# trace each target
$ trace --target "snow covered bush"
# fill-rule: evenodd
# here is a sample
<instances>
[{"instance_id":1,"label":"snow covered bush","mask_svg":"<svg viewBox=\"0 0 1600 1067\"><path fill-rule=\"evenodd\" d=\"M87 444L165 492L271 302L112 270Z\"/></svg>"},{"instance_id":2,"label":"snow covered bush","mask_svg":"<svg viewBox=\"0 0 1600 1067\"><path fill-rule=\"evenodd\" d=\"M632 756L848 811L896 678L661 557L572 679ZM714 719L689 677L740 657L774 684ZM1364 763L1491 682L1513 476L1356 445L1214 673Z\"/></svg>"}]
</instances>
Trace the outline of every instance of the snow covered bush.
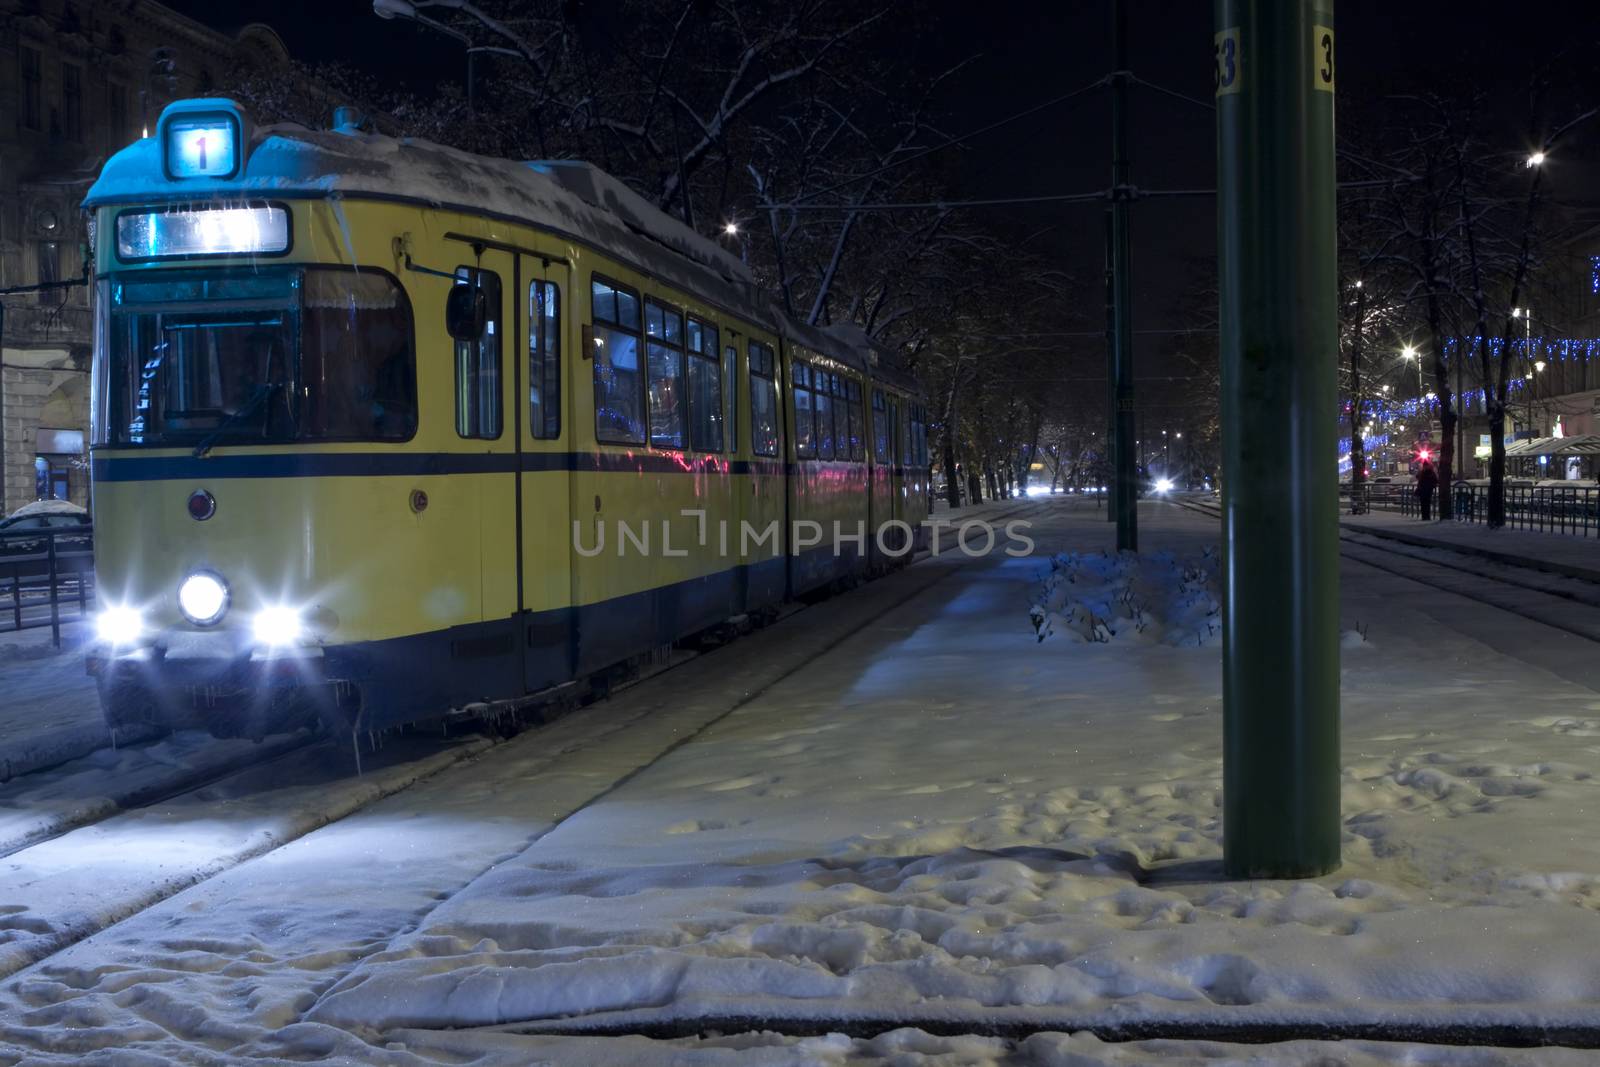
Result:
<instances>
[{"instance_id":1,"label":"snow covered bush","mask_svg":"<svg viewBox=\"0 0 1600 1067\"><path fill-rule=\"evenodd\" d=\"M1029 612L1039 642L1054 639L1074 643L1142 642L1178 646L1205 646L1221 639L1219 568L1220 556L1213 546L1194 557L1180 558L1172 552L1133 553L1079 552L1060 553L1052 557L1038 597Z\"/></svg>"}]
</instances>

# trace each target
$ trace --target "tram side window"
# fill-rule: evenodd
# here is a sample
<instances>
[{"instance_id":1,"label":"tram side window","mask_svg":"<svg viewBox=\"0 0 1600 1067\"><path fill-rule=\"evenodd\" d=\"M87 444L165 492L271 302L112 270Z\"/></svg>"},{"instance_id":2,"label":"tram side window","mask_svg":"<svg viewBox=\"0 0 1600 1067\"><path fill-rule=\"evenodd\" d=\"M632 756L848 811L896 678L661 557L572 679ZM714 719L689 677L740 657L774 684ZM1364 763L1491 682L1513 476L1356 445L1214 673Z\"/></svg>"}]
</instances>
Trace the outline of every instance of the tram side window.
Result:
<instances>
[{"instance_id":1,"label":"tram side window","mask_svg":"<svg viewBox=\"0 0 1600 1067\"><path fill-rule=\"evenodd\" d=\"M530 283L528 333L529 428L531 436L542 439L554 439L560 436L561 401L560 378L560 330L559 289L554 283L536 280Z\"/></svg>"},{"instance_id":2,"label":"tram side window","mask_svg":"<svg viewBox=\"0 0 1600 1067\"><path fill-rule=\"evenodd\" d=\"M757 456L776 457L779 451L779 414L776 379L776 366L774 353L771 347L751 340L748 347L748 355L751 407L750 415L752 452Z\"/></svg>"},{"instance_id":3,"label":"tram side window","mask_svg":"<svg viewBox=\"0 0 1600 1067\"><path fill-rule=\"evenodd\" d=\"M886 394L875 389L872 394L874 445L874 460L881 465L890 464L890 433Z\"/></svg>"},{"instance_id":4,"label":"tram side window","mask_svg":"<svg viewBox=\"0 0 1600 1067\"><path fill-rule=\"evenodd\" d=\"M928 460L926 429L926 409L921 405L912 405L910 409L908 435L908 462L915 467L927 466Z\"/></svg>"},{"instance_id":5,"label":"tram side window","mask_svg":"<svg viewBox=\"0 0 1600 1067\"><path fill-rule=\"evenodd\" d=\"M816 442L817 459L830 460L835 457L835 431L834 427L836 376L830 373L817 372L813 368L814 394L813 405L816 417Z\"/></svg>"},{"instance_id":6,"label":"tram side window","mask_svg":"<svg viewBox=\"0 0 1600 1067\"><path fill-rule=\"evenodd\" d=\"M302 390L298 437L306 439L406 440L412 436L417 426L417 395L411 314L402 289L391 276L370 270L354 271L324 268L307 270L303 283L300 370ZM267 402L269 415L291 398L275 393Z\"/></svg>"},{"instance_id":7,"label":"tram side window","mask_svg":"<svg viewBox=\"0 0 1600 1067\"><path fill-rule=\"evenodd\" d=\"M817 459L817 445L813 399L813 374L811 366L796 360L792 367L792 387L795 421L795 453L798 459Z\"/></svg>"},{"instance_id":8,"label":"tram side window","mask_svg":"<svg viewBox=\"0 0 1600 1067\"><path fill-rule=\"evenodd\" d=\"M458 437L495 440L501 434L500 283L497 273L461 265L456 271L457 285L473 285L483 291L489 309L483 332L477 340L459 340L455 341L456 426Z\"/></svg>"},{"instance_id":9,"label":"tram side window","mask_svg":"<svg viewBox=\"0 0 1600 1067\"><path fill-rule=\"evenodd\" d=\"M647 298L645 304L645 321L648 354L650 443L654 447L664 449L680 449L684 447L683 358L683 321L680 312Z\"/></svg>"},{"instance_id":10,"label":"tram side window","mask_svg":"<svg viewBox=\"0 0 1600 1067\"><path fill-rule=\"evenodd\" d=\"M640 445L645 444L645 380L640 361L640 302L637 293L609 282L597 275L592 278L592 310L595 380L596 439L601 442Z\"/></svg>"},{"instance_id":11,"label":"tram side window","mask_svg":"<svg viewBox=\"0 0 1600 1067\"><path fill-rule=\"evenodd\" d=\"M738 349L734 344L725 346L723 367L725 376L724 393L727 399L727 409L725 429L728 452L738 452L737 419L738 399Z\"/></svg>"},{"instance_id":12,"label":"tram side window","mask_svg":"<svg viewBox=\"0 0 1600 1067\"><path fill-rule=\"evenodd\" d=\"M849 458L855 462L860 462L865 458L862 428L863 418L861 384L854 380L848 380L846 386L847 427L849 447Z\"/></svg>"},{"instance_id":13,"label":"tram side window","mask_svg":"<svg viewBox=\"0 0 1600 1067\"><path fill-rule=\"evenodd\" d=\"M723 451L722 370L718 358L720 346L716 327L690 316L687 321L687 344L689 443L691 449L702 452L719 452Z\"/></svg>"}]
</instances>

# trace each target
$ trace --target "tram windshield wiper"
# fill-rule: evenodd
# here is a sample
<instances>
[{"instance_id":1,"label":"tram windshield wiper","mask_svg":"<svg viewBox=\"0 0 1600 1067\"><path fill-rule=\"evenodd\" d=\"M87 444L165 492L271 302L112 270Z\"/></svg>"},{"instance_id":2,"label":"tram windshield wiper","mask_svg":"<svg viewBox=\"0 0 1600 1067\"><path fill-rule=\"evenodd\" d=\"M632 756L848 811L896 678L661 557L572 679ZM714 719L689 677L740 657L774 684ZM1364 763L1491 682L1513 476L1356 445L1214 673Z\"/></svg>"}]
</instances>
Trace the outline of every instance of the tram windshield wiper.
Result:
<instances>
[{"instance_id":1,"label":"tram windshield wiper","mask_svg":"<svg viewBox=\"0 0 1600 1067\"><path fill-rule=\"evenodd\" d=\"M204 457L225 432L259 411L274 392L285 387L284 382L267 382L258 387L246 403L241 407L227 416L195 446L192 454L196 458Z\"/></svg>"}]
</instances>

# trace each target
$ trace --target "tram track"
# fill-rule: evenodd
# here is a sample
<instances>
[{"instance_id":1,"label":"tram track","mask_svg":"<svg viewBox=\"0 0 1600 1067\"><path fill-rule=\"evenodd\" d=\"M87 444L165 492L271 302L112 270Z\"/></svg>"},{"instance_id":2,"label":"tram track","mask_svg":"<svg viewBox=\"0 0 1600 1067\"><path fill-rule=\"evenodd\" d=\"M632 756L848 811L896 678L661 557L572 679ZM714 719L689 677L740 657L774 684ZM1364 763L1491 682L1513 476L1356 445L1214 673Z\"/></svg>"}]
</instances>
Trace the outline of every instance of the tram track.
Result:
<instances>
[{"instance_id":1,"label":"tram track","mask_svg":"<svg viewBox=\"0 0 1600 1067\"><path fill-rule=\"evenodd\" d=\"M1455 595L1463 597L1600 644L1600 586L1577 578L1555 576L1538 568L1488 560L1479 561L1468 554L1420 546L1341 526L1339 554L1348 560ZM1189 501L1175 501L1178 506L1220 520L1220 509Z\"/></svg>"},{"instance_id":2,"label":"tram track","mask_svg":"<svg viewBox=\"0 0 1600 1067\"><path fill-rule=\"evenodd\" d=\"M535 718L526 729L505 737L477 736L417 759L375 769L366 776L310 784L308 809L286 817L287 827L255 833L256 839L189 872L166 872L144 884L130 885L120 900L103 903L98 914L61 924L30 940L14 937L18 916L0 911L0 979L9 978L55 956L82 941L149 910L177 894L279 850L309 834L357 814L379 802L435 778L452 767L473 760L511 740L570 717L565 713L549 718ZM159 807L194 803L197 815L213 814L206 791L219 791L217 806L228 804L229 787L247 786L253 777L260 778L259 790L267 794L279 787L271 775L275 766L323 749L329 763L349 760L338 738L310 738L267 757L147 791L133 806L98 812L0 853L0 893L7 875L15 875L49 850L72 849L75 835L95 835L97 840L87 846L100 853L118 848L115 834L107 832L119 820L135 820ZM702 657L702 653L686 651L655 664L609 689L604 703ZM849 630L853 634L967 564L959 564L927 581L915 582L911 591L887 601ZM572 745L577 750L598 743L661 710L653 707ZM996 512L965 517L966 521L1002 521L1029 509L1025 502ZM316 790L321 783L342 786L348 795L330 804ZM817 604L788 604L779 621L814 610ZM625 780L634 777L666 753L661 753L626 772ZM954 539L962 522L960 518L934 535ZM745 694L724 716L752 700L759 690ZM53 856L38 869L60 869L61 860ZM804 667L803 662L784 671L783 678ZM930 558L919 554L917 564Z\"/></svg>"}]
</instances>

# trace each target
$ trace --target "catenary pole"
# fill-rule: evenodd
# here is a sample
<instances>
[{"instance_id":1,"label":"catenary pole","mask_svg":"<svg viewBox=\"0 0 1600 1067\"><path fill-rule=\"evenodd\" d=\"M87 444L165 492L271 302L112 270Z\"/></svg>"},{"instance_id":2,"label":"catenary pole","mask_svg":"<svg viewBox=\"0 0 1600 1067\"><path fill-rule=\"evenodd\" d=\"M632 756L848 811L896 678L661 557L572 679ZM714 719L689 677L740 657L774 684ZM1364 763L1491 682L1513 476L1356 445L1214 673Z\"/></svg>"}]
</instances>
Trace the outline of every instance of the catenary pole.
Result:
<instances>
[{"instance_id":1,"label":"catenary pole","mask_svg":"<svg viewBox=\"0 0 1600 1067\"><path fill-rule=\"evenodd\" d=\"M1104 487L1101 496L1113 502L1106 507L1106 518L1109 523L1117 519L1115 475L1116 468L1115 449L1117 428L1116 409L1117 386L1116 365L1116 312L1114 274L1114 232L1112 213L1109 209L1104 214L1105 251L1104 272L1106 315L1105 337L1107 349L1107 418L1101 468L1098 474Z\"/></svg>"},{"instance_id":2,"label":"catenary pole","mask_svg":"<svg viewBox=\"0 0 1600 1067\"><path fill-rule=\"evenodd\" d=\"M1333 0L1216 0L1214 44L1218 127L1219 255L1224 474L1224 867L1232 878L1288 878L1321 875L1339 866L1340 831L1337 507L1335 468L1337 417Z\"/></svg>"},{"instance_id":3,"label":"catenary pole","mask_svg":"<svg viewBox=\"0 0 1600 1067\"><path fill-rule=\"evenodd\" d=\"M1115 445L1113 451L1115 466L1115 503L1118 550L1134 551L1138 550L1136 505L1138 490L1135 463L1135 409L1132 335L1129 214L1132 194L1126 150L1127 84L1128 79L1126 7L1124 0L1112 0L1114 70L1111 75L1112 113L1112 230L1114 346L1113 360Z\"/></svg>"}]
</instances>

